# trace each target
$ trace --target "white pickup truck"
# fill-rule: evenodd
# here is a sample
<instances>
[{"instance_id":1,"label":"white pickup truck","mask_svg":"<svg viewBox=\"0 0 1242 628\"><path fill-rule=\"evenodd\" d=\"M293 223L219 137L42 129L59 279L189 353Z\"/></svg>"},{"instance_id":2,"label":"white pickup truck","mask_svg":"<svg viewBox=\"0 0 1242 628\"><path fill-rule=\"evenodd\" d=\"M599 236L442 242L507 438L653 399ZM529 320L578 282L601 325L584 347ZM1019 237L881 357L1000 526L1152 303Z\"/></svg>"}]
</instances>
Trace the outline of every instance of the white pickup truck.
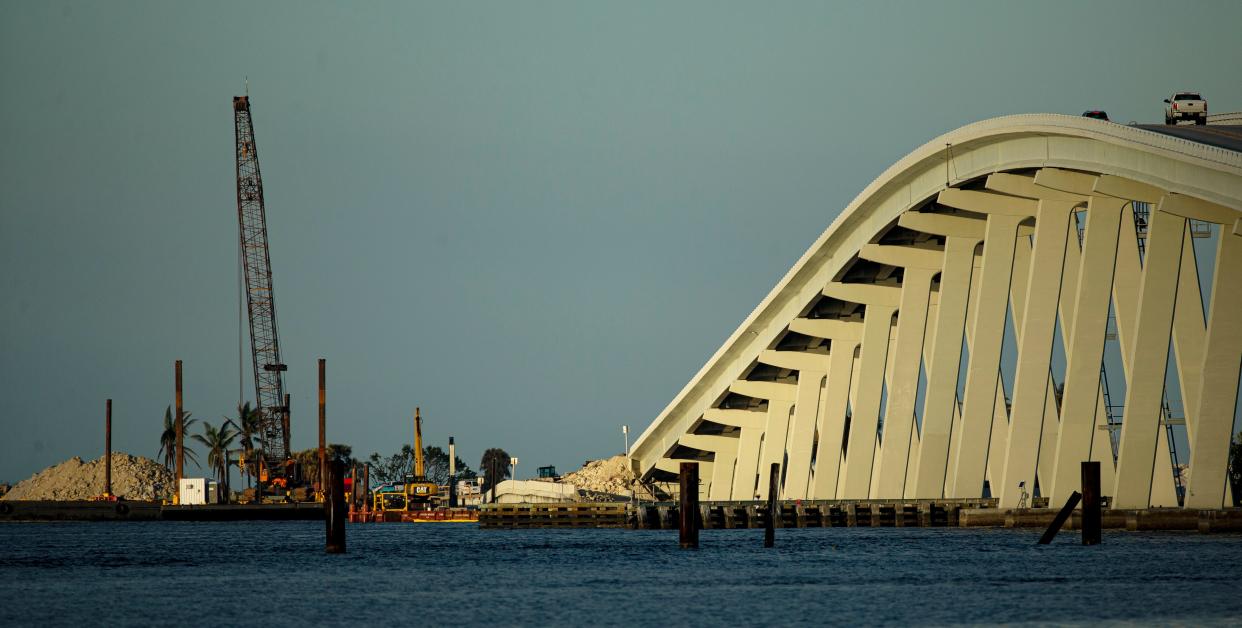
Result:
<instances>
[{"instance_id":1,"label":"white pickup truck","mask_svg":"<svg viewBox=\"0 0 1242 628\"><path fill-rule=\"evenodd\" d=\"M1166 125L1175 125L1181 120L1193 120L1196 125L1206 125L1207 113L1207 104L1200 94L1195 92L1180 92L1175 94L1171 98L1163 100L1166 104L1164 116Z\"/></svg>"}]
</instances>

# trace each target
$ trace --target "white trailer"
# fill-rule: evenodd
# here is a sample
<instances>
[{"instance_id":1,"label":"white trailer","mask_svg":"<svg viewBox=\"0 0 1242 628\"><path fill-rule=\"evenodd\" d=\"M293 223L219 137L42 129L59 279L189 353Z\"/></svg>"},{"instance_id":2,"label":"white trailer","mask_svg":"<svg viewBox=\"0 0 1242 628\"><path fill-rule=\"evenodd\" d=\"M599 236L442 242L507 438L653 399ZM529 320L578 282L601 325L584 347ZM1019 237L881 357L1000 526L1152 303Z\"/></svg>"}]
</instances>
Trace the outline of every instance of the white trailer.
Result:
<instances>
[{"instance_id":1,"label":"white trailer","mask_svg":"<svg viewBox=\"0 0 1242 628\"><path fill-rule=\"evenodd\" d=\"M180 480L179 493L179 505L201 505L218 503L217 483L209 478L184 478Z\"/></svg>"}]
</instances>

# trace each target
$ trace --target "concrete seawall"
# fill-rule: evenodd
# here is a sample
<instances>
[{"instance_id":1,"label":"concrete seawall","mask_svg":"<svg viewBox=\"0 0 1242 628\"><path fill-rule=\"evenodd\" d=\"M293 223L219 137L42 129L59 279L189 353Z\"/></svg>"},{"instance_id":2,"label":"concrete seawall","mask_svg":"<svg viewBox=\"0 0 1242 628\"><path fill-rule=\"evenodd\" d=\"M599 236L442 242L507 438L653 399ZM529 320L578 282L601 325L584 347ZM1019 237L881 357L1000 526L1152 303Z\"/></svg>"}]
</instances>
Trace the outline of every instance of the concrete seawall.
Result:
<instances>
[{"instance_id":1,"label":"concrete seawall","mask_svg":"<svg viewBox=\"0 0 1242 628\"><path fill-rule=\"evenodd\" d=\"M0 503L0 521L210 521L275 520L323 520L323 505L318 503L299 503L283 504L174 506L145 501L30 501L4 500Z\"/></svg>"}]
</instances>

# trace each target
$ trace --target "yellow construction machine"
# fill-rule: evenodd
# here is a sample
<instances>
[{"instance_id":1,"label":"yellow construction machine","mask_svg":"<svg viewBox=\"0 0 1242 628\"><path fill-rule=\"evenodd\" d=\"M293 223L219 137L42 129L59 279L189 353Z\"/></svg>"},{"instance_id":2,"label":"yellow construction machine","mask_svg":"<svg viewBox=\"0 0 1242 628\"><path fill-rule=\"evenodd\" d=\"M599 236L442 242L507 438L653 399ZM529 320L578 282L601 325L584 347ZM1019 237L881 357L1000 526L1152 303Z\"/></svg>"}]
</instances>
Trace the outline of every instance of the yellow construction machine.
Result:
<instances>
[{"instance_id":1,"label":"yellow construction machine","mask_svg":"<svg viewBox=\"0 0 1242 628\"><path fill-rule=\"evenodd\" d=\"M437 508L441 499L437 484L427 479L421 432L421 409L416 408L414 422L414 460L413 473L404 475L402 482L391 482L383 485L373 491L373 502L376 510L382 512L409 512L431 510Z\"/></svg>"},{"instance_id":2,"label":"yellow construction machine","mask_svg":"<svg viewBox=\"0 0 1242 628\"><path fill-rule=\"evenodd\" d=\"M414 425L415 429L414 464L413 474L406 476L404 487L406 509L410 511L431 509L437 507L440 499L438 492L438 485L434 482L428 480L425 473L425 464L421 432L421 418L420 409L416 408Z\"/></svg>"}]
</instances>

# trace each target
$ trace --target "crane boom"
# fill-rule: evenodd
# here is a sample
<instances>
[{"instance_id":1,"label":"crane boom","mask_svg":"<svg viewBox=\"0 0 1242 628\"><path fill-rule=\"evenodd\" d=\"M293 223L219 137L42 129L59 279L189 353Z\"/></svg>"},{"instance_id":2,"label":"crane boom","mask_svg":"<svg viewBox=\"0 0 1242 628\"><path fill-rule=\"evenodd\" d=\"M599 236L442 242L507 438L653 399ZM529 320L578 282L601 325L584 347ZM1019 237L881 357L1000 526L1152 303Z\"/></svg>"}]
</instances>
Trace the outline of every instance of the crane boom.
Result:
<instances>
[{"instance_id":1,"label":"crane boom","mask_svg":"<svg viewBox=\"0 0 1242 628\"><path fill-rule=\"evenodd\" d=\"M287 368L281 360L278 337L262 183L248 96L234 96L237 197L240 255L243 262L257 408L260 419L258 435L267 471L274 477L283 477L289 452L288 434L284 419L288 409L285 404L283 373Z\"/></svg>"},{"instance_id":2,"label":"crane boom","mask_svg":"<svg viewBox=\"0 0 1242 628\"><path fill-rule=\"evenodd\" d=\"M425 465L422 442L421 429L421 419L420 408L416 407L415 420L415 449L414 454L415 458L414 467L414 476L416 481L421 481L425 480Z\"/></svg>"}]
</instances>

